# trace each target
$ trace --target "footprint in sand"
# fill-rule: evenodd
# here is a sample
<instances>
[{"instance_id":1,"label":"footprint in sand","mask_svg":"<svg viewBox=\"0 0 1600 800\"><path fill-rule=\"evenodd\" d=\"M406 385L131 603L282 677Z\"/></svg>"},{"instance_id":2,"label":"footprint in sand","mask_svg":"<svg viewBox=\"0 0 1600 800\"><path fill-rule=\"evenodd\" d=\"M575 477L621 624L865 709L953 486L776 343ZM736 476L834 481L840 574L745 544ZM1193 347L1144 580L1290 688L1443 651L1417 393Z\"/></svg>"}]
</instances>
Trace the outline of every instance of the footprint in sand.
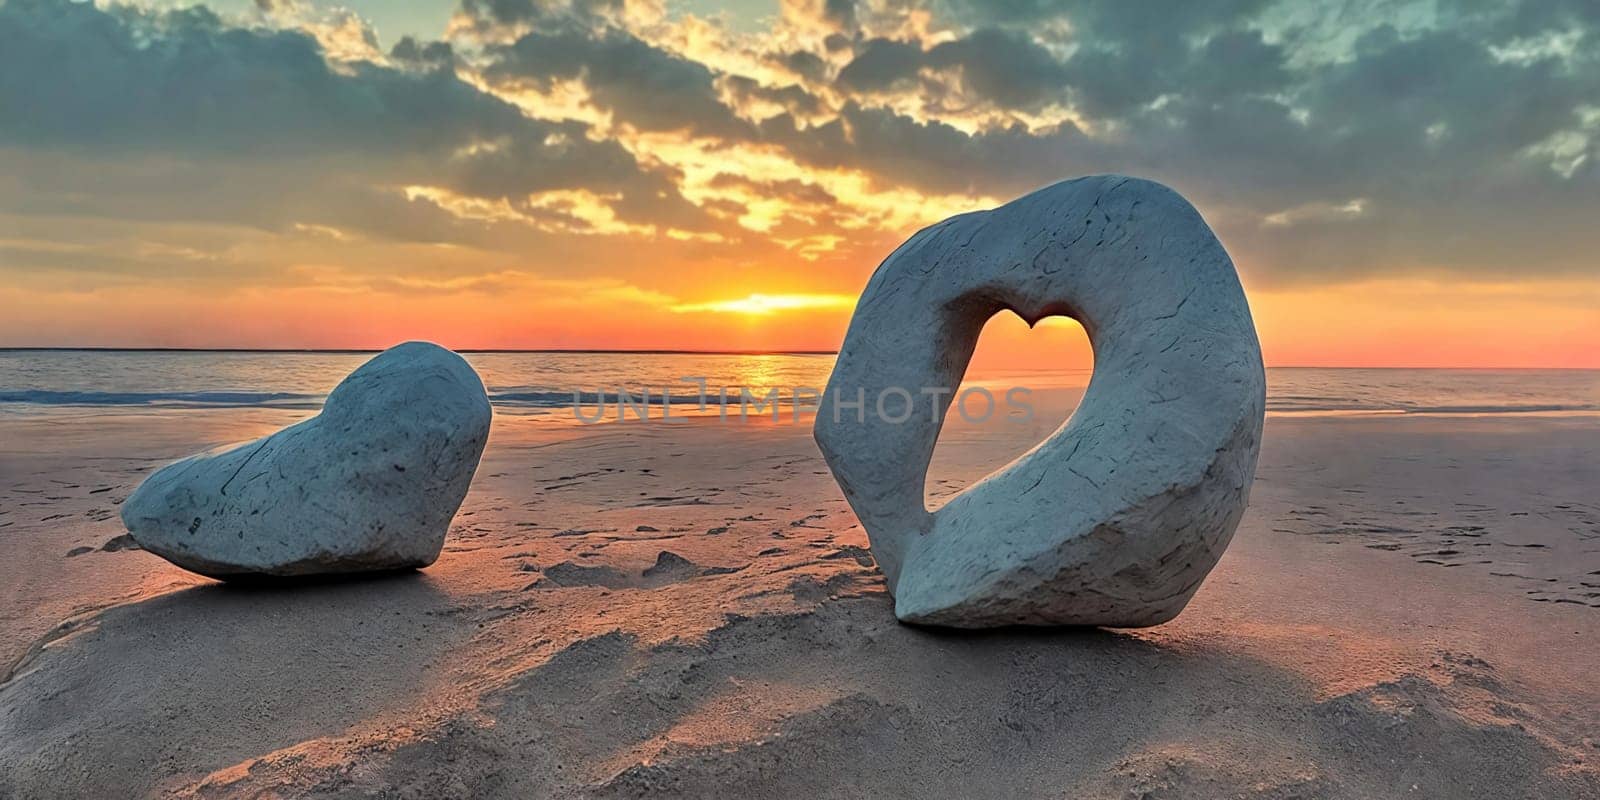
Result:
<instances>
[{"instance_id":1,"label":"footprint in sand","mask_svg":"<svg viewBox=\"0 0 1600 800\"><path fill-rule=\"evenodd\" d=\"M69 558L93 552L117 552L123 550L137 550L141 549L129 534L123 534L109 540L99 547L82 546L72 549L66 554Z\"/></svg>"},{"instance_id":2,"label":"footprint in sand","mask_svg":"<svg viewBox=\"0 0 1600 800\"><path fill-rule=\"evenodd\" d=\"M552 566L544 570L542 578L524 589L544 589L598 586L613 589L652 589L700 577L738 572L745 567L703 566L670 551L661 551L653 565L636 574L610 566L586 566L567 561Z\"/></svg>"},{"instance_id":3,"label":"footprint in sand","mask_svg":"<svg viewBox=\"0 0 1600 800\"><path fill-rule=\"evenodd\" d=\"M833 552L820 556L824 560L832 560L846 558L854 559L861 567L875 567L875 560L867 549L857 546L845 546Z\"/></svg>"}]
</instances>

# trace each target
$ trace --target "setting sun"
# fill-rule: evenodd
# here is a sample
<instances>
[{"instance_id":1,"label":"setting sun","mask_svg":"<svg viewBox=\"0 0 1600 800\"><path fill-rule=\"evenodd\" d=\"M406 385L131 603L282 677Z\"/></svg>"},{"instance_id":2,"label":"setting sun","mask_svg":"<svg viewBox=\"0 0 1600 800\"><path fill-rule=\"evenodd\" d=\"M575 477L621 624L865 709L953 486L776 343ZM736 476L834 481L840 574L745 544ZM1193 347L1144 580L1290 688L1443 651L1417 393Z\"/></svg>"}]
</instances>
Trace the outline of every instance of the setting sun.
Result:
<instances>
[{"instance_id":1,"label":"setting sun","mask_svg":"<svg viewBox=\"0 0 1600 800\"><path fill-rule=\"evenodd\" d=\"M855 297L846 295L811 295L805 294L771 295L756 293L738 299L674 305L671 310L678 313L710 312L719 313L735 313L762 316L782 311L807 310L832 310L849 309L855 305Z\"/></svg>"}]
</instances>

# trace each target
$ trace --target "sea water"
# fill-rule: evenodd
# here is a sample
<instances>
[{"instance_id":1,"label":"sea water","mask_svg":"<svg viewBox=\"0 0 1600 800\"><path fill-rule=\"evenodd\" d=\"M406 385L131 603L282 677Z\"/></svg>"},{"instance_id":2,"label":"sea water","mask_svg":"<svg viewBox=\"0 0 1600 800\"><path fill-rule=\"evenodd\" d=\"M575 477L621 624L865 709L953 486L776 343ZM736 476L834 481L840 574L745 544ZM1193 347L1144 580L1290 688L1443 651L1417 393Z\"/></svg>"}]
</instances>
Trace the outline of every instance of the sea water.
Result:
<instances>
[{"instance_id":1,"label":"sea water","mask_svg":"<svg viewBox=\"0 0 1600 800\"><path fill-rule=\"evenodd\" d=\"M62 408L76 413L176 410L188 408L271 408L315 410L340 379L373 355L365 352L164 351L117 350L0 350L0 418L47 414ZM498 413L572 418L575 408L589 411L623 397L652 405L699 406L702 382L714 406L719 388L736 404L743 390L759 400L775 389L780 400L792 399L796 389L823 389L834 358L825 354L719 354L611 352L469 352L462 354L479 371ZM1272 368L1267 370L1268 414L1302 416L1368 414L1600 416L1600 370L1390 369ZM967 384L989 386L997 396L1012 386L1038 391L1083 390L1093 373L1086 368L973 372Z\"/></svg>"}]
</instances>

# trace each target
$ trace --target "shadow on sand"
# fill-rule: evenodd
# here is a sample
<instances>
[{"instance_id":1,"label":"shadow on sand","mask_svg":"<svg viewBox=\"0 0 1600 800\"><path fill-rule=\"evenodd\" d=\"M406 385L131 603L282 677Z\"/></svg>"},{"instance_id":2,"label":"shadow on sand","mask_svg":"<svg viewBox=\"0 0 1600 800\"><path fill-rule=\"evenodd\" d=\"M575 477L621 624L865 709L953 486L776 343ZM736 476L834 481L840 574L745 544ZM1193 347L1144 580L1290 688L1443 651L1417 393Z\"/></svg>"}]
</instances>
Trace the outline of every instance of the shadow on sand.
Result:
<instances>
[{"instance_id":1,"label":"shadow on sand","mask_svg":"<svg viewBox=\"0 0 1600 800\"><path fill-rule=\"evenodd\" d=\"M451 600L434 578L412 571L338 579L204 584L105 610L49 644L0 688L0 762L9 767L10 777L0 781L0 796L140 796L164 777L184 773L203 774L304 740L342 733L383 713L427 704L427 668L470 633L450 618Z\"/></svg>"},{"instance_id":2,"label":"shadow on sand","mask_svg":"<svg viewBox=\"0 0 1600 800\"><path fill-rule=\"evenodd\" d=\"M443 687L427 669L480 628L455 618L448 596L425 574L277 587L205 585L111 611L0 691L0 794L35 797L149 793L234 767L203 782L199 796L454 797L1247 797L1491 796L1514 785L1533 797L1586 796L1593 773L1561 774L1565 751L1540 732L1481 661L1447 664L1445 675L1410 675L1348 694L1325 698L1309 680L1222 639L1183 640L1097 629L950 632L898 625L881 590L826 600L810 611L728 617L721 626L646 647L634 622L604 622L532 666L476 665L477 709L459 718L427 713ZM1474 692L1494 694L1496 718L1473 706ZM314 758L284 748L321 737ZM507 634L508 654L533 647Z\"/></svg>"}]
</instances>

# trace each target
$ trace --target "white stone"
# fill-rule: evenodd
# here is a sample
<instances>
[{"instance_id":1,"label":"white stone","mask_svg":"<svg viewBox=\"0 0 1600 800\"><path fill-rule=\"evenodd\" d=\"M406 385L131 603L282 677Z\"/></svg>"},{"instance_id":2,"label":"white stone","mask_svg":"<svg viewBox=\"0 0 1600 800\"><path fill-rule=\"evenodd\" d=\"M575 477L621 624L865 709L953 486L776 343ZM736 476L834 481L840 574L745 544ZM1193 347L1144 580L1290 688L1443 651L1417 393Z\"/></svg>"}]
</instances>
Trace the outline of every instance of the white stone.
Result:
<instances>
[{"instance_id":1,"label":"white stone","mask_svg":"<svg viewBox=\"0 0 1600 800\"><path fill-rule=\"evenodd\" d=\"M1135 627L1163 623L1179 614L1225 549L1246 507L1259 451L1265 401L1265 376L1252 319L1232 262L1197 211L1177 193L1157 183L1120 176L1097 176L1058 183L992 210L956 216L913 235L878 267L858 303L816 420L814 436L867 534L903 622L971 628L1016 624L1066 624ZM1029 322L1064 314L1083 324L1095 353L1094 373L1081 404L1063 426L1028 452L930 512L924 502L924 481L938 433L986 320L1007 309ZM873 398L893 387L909 390L915 402L910 418L897 425L904 401L893 391L881 417ZM867 399L864 422L851 407L860 388Z\"/></svg>"},{"instance_id":2,"label":"white stone","mask_svg":"<svg viewBox=\"0 0 1600 800\"><path fill-rule=\"evenodd\" d=\"M461 356L431 343L409 342L380 353L349 375L330 393L321 414L255 441L178 461L152 474L122 506L122 520L141 547L187 569L213 577L295 576L425 567L437 559L450 523L465 496L487 440L492 414L483 383Z\"/></svg>"}]
</instances>

